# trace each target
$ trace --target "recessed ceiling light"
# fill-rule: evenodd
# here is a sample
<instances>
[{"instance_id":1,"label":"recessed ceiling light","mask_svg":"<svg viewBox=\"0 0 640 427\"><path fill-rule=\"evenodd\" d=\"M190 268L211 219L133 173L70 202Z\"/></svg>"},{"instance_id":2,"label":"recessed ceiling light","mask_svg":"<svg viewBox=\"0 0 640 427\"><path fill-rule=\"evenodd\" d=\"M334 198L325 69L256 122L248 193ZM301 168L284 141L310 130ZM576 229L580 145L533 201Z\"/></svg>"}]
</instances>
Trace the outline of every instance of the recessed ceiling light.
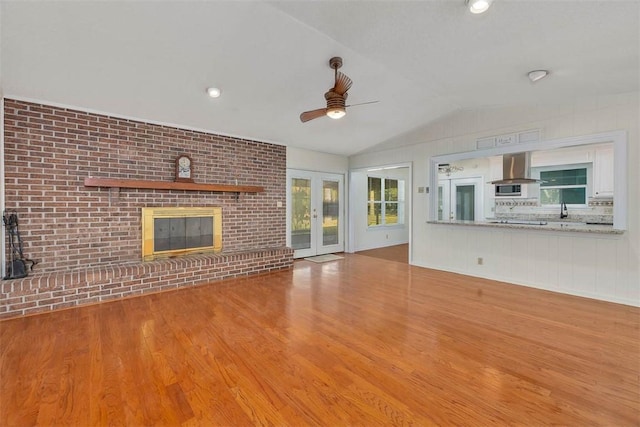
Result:
<instances>
[{"instance_id":1,"label":"recessed ceiling light","mask_svg":"<svg viewBox=\"0 0 640 427\"><path fill-rule=\"evenodd\" d=\"M221 95L221 91L219 88L211 87L207 89L207 92L210 97L215 98L219 97Z\"/></svg>"},{"instance_id":2,"label":"recessed ceiling light","mask_svg":"<svg viewBox=\"0 0 640 427\"><path fill-rule=\"evenodd\" d=\"M549 72L550 71L544 70L533 70L535 71L531 71L528 73L528 77L531 81L532 82L536 82L548 76Z\"/></svg>"},{"instance_id":3,"label":"recessed ceiling light","mask_svg":"<svg viewBox=\"0 0 640 427\"><path fill-rule=\"evenodd\" d=\"M478 14L485 12L490 6L493 0L465 0L466 5L468 6L471 13Z\"/></svg>"}]
</instances>

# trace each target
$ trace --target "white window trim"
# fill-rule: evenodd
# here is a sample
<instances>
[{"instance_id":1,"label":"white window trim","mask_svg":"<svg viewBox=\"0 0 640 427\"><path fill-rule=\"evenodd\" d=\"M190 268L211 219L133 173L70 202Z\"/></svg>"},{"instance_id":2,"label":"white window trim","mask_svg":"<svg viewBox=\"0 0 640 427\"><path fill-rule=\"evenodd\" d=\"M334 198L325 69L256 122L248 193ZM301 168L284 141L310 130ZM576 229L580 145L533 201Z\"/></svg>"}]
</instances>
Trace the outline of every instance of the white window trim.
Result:
<instances>
[{"instance_id":1,"label":"white window trim","mask_svg":"<svg viewBox=\"0 0 640 427\"><path fill-rule=\"evenodd\" d=\"M370 203L381 203L381 224L368 225L368 218L366 219L367 229L394 228L405 228L404 219L404 209L406 209L406 204L404 199L400 200L400 184L406 185L405 180L397 178L370 174L367 174L367 209L366 211L368 216L368 207ZM368 183L369 178L381 179L381 200L369 200L368 197L369 192ZM398 201L385 201L385 182L388 180L393 180L398 182ZM386 223L386 204L395 202L398 206L398 220L403 222L389 224ZM403 210L399 209L402 204ZM400 215L401 211L403 215Z\"/></svg>"},{"instance_id":2,"label":"white window trim","mask_svg":"<svg viewBox=\"0 0 640 427\"><path fill-rule=\"evenodd\" d=\"M542 204L542 198L540 194L543 189L570 188L585 188L585 204L567 204L568 207L577 208L587 208L588 204L589 194L591 194L593 182L593 171L592 163L577 163L575 164L568 164L548 166L538 167L532 167L531 170L532 177L536 179L540 179L540 173L545 172L575 169L586 169L587 175L587 183L584 185L571 185L549 186L543 186L539 184L538 195L540 207L545 208L559 208L561 204Z\"/></svg>"}]
</instances>

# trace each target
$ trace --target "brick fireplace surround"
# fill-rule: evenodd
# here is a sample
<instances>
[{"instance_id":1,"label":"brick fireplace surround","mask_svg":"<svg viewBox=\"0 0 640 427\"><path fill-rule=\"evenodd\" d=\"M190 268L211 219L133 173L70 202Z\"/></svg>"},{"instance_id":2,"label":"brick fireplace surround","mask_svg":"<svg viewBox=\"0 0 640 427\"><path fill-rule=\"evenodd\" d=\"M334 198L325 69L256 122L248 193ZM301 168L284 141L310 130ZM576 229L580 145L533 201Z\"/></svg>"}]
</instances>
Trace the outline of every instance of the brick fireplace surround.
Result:
<instances>
[{"instance_id":1,"label":"brick fireplace surround","mask_svg":"<svg viewBox=\"0 0 640 427\"><path fill-rule=\"evenodd\" d=\"M5 208L18 212L25 256L39 262L27 278L1 280L0 319L206 283L225 278L291 268L293 251L285 246L285 208L277 205L286 199L286 148L282 146L147 123L5 98ZM146 262L141 261L140 208L153 206L213 206L223 208L223 252L218 254L203 254ZM92 188L83 186L86 177L174 181L174 158L181 153L189 154L194 161L194 179L196 183L263 186L263 193L215 193L202 191Z\"/></svg>"}]
</instances>

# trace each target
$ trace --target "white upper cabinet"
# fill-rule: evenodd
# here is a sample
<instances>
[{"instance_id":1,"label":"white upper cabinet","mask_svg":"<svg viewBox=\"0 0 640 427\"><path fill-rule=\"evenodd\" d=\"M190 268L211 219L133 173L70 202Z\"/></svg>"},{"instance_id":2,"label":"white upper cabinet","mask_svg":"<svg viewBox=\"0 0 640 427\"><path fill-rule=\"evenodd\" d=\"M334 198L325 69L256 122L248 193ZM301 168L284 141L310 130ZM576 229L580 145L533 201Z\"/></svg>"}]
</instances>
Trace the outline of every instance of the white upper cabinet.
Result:
<instances>
[{"instance_id":1,"label":"white upper cabinet","mask_svg":"<svg viewBox=\"0 0 640 427\"><path fill-rule=\"evenodd\" d=\"M503 169L503 156L490 156L489 159L489 181L494 181L502 179Z\"/></svg>"},{"instance_id":2,"label":"white upper cabinet","mask_svg":"<svg viewBox=\"0 0 640 427\"><path fill-rule=\"evenodd\" d=\"M595 151L594 155L593 170L593 176L594 180L593 185L593 197L607 198L614 196L614 149L611 143L605 146L598 146Z\"/></svg>"},{"instance_id":3,"label":"white upper cabinet","mask_svg":"<svg viewBox=\"0 0 640 427\"><path fill-rule=\"evenodd\" d=\"M535 151L531 153L530 167L540 167L566 165L588 163L592 162L593 152L593 148L587 147L571 147L559 149L540 151Z\"/></svg>"}]
</instances>

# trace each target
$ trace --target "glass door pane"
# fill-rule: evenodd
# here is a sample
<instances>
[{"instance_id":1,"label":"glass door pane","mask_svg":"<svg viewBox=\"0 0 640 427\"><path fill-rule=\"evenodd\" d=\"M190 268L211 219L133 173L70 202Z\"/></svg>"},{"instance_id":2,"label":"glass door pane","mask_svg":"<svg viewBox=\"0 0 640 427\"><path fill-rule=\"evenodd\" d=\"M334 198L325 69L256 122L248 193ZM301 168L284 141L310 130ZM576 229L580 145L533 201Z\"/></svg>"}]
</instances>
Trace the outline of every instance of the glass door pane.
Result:
<instances>
[{"instance_id":1,"label":"glass door pane","mask_svg":"<svg viewBox=\"0 0 640 427\"><path fill-rule=\"evenodd\" d=\"M456 220L464 220L473 221L475 218L475 185L456 185Z\"/></svg>"},{"instance_id":2,"label":"glass door pane","mask_svg":"<svg viewBox=\"0 0 640 427\"><path fill-rule=\"evenodd\" d=\"M335 181L329 181L323 180L322 195L323 193L322 210L322 241L323 246L331 245L335 245L339 243L339 235L338 231L339 227L340 215L339 182Z\"/></svg>"},{"instance_id":3,"label":"glass door pane","mask_svg":"<svg viewBox=\"0 0 640 427\"><path fill-rule=\"evenodd\" d=\"M294 250L303 249L307 249L311 247L311 179L291 178L291 246Z\"/></svg>"}]
</instances>

